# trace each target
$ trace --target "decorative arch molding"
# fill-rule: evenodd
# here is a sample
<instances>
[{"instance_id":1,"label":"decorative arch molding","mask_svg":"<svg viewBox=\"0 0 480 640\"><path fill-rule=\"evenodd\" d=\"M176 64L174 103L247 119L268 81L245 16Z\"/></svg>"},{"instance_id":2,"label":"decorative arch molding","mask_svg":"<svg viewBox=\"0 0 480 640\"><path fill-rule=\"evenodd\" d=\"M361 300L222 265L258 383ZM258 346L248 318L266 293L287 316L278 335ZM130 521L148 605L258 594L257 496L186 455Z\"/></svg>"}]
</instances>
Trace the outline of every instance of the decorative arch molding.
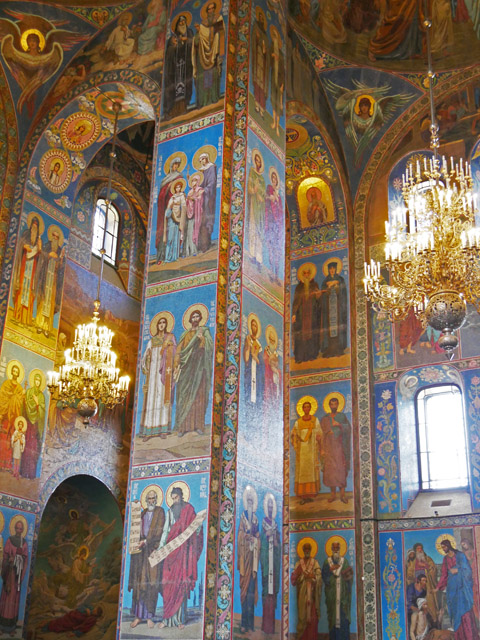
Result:
<instances>
[{"instance_id":1,"label":"decorative arch molding","mask_svg":"<svg viewBox=\"0 0 480 640\"><path fill-rule=\"evenodd\" d=\"M112 177L112 186L120 191L125 198L130 202L144 225L147 229L148 219L148 214L149 208L148 203L137 189L135 185L114 169ZM109 171L108 167L95 165L89 167L85 170L79 183L75 198L81 189L89 183L105 183L108 179L109 175Z\"/></svg>"},{"instance_id":2,"label":"decorative arch molding","mask_svg":"<svg viewBox=\"0 0 480 640\"><path fill-rule=\"evenodd\" d=\"M98 73L90 77L83 83L71 90L38 124L23 148L17 171L17 180L14 195L14 203L11 214L0 281L0 331L3 331L5 324L12 271L25 192L28 172L33 154L40 140L56 115L74 99L82 95L101 84L114 83L131 86L142 93L145 97L145 120L155 119L159 114L161 90L155 82L143 74L132 70L124 70L105 73Z\"/></svg>"},{"instance_id":3,"label":"decorative arch molding","mask_svg":"<svg viewBox=\"0 0 480 640\"><path fill-rule=\"evenodd\" d=\"M37 527L39 526L44 509L48 501L56 489L65 481L72 477L84 475L94 478L106 486L117 502L121 512L124 513L125 501L125 490L118 485L114 476L108 473L103 469L97 466L94 474L87 465L84 466L78 462L67 464L59 468L46 480L41 489L39 499Z\"/></svg>"},{"instance_id":4,"label":"decorative arch molding","mask_svg":"<svg viewBox=\"0 0 480 640\"><path fill-rule=\"evenodd\" d=\"M3 144L0 145L0 268L2 264L4 251L7 240L7 235L12 208L15 183L14 178L17 166L18 156L18 139L15 108L6 77L2 68L0 67L0 139Z\"/></svg>"},{"instance_id":5,"label":"decorative arch molding","mask_svg":"<svg viewBox=\"0 0 480 640\"><path fill-rule=\"evenodd\" d=\"M312 109L302 102L294 100L289 100L286 106L286 118L288 127L288 120L297 115L305 117L316 126L320 134L324 139L327 147L332 156L335 163L346 203L348 213L352 212L352 198L348 174L342 148L339 149L325 125L320 118ZM287 155L288 153L288 138L287 140Z\"/></svg>"}]
</instances>

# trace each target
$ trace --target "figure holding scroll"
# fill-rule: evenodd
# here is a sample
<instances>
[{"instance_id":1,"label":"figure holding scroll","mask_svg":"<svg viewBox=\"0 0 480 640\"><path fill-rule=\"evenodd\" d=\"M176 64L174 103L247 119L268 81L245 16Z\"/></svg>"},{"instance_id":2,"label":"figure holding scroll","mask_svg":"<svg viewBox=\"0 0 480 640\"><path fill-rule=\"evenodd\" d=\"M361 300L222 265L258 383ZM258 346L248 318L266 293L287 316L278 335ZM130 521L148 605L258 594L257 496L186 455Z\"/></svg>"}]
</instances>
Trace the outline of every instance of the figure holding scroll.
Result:
<instances>
[{"instance_id":1,"label":"figure holding scroll","mask_svg":"<svg viewBox=\"0 0 480 640\"><path fill-rule=\"evenodd\" d=\"M158 547L164 529L165 517L164 509L160 506L163 496L162 490L157 485L151 485L143 491L141 499L142 507L140 528L137 547L132 549L132 540L134 524L132 517L130 549L131 557L128 590L132 592L132 613L135 617L129 627L134 628L143 620L147 619L147 627L154 628L153 620L156 610L158 595L159 566L151 566L148 560L149 555Z\"/></svg>"},{"instance_id":2,"label":"figure holding scroll","mask_svg":"<svg viewBox=\"0 0 480 640\"><path fill-rule=\"evenodd\" d=\"M170 627L184 628L187 617L187 603L190 593L195 587L197 579L197 564L203 548L203 529L202 525L206 512L202 518L197 515L193 507L188 501L190 490L186 482L177 481L170 486L166 494L166 501L170 508L167 513L165 525L160 543L160 550L165 546L169 545L168 554L163 561L162 579L159 587L163 598L163 620L158 624L159 628Z\"/></svg>"}]
</instances>

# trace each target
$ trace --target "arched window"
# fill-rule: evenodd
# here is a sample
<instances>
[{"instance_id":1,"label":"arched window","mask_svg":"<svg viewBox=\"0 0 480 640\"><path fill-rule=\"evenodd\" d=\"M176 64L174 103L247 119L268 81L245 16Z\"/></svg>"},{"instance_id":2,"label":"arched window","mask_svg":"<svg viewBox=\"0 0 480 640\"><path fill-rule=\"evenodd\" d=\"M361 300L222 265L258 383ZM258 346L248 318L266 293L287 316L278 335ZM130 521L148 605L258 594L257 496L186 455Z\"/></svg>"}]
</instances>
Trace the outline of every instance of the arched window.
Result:
<instances>
[{"instance_id":1,"label":"arched window","mask_svg":"<svg viewBox=\"0 0 480 640\"><path fill-rule=\"evenodd\" d=\"M468 487L469 483L468 478L467 447L462 392L458 386L453 384L442 384L422 388L416 395L417 428L420 486L420 490L460 489Z\"/></svg>"},{"instance_id":2,"label":"arched window","mask_svg":"<svg viewBox=\"0 0 480 640\"><path fill-rule=\"evenodd\" d=\"M116 257L119 226L119 221L120 217L117 208L111 202L108 208L108 217L107 214L107 200L103 198L99 198L96 204L93 233L92 249L92 253L100 257L102 246L105 250L105 260L115 266Z\"/></svg>"}]
</instances>

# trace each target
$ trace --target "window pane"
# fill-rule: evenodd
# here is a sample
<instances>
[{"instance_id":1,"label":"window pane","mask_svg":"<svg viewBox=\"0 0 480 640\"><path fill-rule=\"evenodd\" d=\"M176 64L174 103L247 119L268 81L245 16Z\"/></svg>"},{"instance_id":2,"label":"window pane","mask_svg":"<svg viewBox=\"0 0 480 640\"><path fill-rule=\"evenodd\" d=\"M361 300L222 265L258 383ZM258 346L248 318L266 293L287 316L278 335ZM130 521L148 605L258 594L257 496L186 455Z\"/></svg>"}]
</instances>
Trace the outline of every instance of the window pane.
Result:
<instances>
[{"instance_id":1,"label":"window pane","mask_svg":"<svg viewBox=\"0 0 480 640\"><path fill-rule=\"evenodd\" d=\"M443 385L425 389L417 396L417 405L419 448L421 470L422 488L440 489L464 487L468 485L468 471L462 396L460 390L455 385Z\"/></svg>"},{"instance_id":2,"label":"window pane","mask_svg":"<svg viewBox=\"0 0 480 640\"><path fill-rule=\"evenodd\" d=\"M107 212L107 201L104 199L98 199L95 214L93 235L92 242L92 252L99 256L102 248L105 248L105 259L115 265L117 239L118 241L119 213L115 206L111 203L108 207L108 215ZM107 227L105 231L105 218L107 218Z\"/></svg>"}]
</instances>

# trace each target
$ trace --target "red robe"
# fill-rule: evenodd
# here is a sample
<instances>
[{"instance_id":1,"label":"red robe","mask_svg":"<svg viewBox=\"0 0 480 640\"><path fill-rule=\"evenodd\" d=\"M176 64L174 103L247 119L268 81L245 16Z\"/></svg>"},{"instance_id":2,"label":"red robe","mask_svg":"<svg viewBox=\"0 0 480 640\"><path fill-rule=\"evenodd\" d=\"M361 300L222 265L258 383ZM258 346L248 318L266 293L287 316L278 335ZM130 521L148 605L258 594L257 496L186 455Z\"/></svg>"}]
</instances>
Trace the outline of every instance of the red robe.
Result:
<instances>
[{"instance_id":1,"label":"red robe","mask_svg":"<svg viewBox=\"0 0 480 640\"><path fill-rule=\"evenodd\" d=\"M20 603L21 587L26 572L28 561L28 548L24 537L14 536L10 536L5 544L1 572L1 576L3 581L0 599L0 626L7 628L15 628L18 618ZM20 559L16 560L17 555Z\"/></svg>"},{"instance_id":2,"label":"red robe","mask_svg":"<svg viewBox=\"0 0 480 640\"><path fill-rule=\"evenodd\" d=\"M76 631L74 632L86 633L91 630L98 620L98 616L93 615L88 610L84 612L77 610L72 610L66 614L49 622L47 625L47 630L58 633Z\"/></svg>"},{"instance_id":3,"label":"red robe","mask_svg":"<svg viewBox=\"0 0 480 640\"><path fill-rule=\"evenodd\" d=\"M161 589L163 600L163 620L168 619L176 614L183 602L194 588L197 578L197 565L203 544L203 528L195 533L178 548L170 553L163 562L163 575L161 585ZM188 527L195 518L195 509L188 503L184 503L180 516L171 528L168 535L166 543L173 540Z\"/></svg>"}]
</instances>

